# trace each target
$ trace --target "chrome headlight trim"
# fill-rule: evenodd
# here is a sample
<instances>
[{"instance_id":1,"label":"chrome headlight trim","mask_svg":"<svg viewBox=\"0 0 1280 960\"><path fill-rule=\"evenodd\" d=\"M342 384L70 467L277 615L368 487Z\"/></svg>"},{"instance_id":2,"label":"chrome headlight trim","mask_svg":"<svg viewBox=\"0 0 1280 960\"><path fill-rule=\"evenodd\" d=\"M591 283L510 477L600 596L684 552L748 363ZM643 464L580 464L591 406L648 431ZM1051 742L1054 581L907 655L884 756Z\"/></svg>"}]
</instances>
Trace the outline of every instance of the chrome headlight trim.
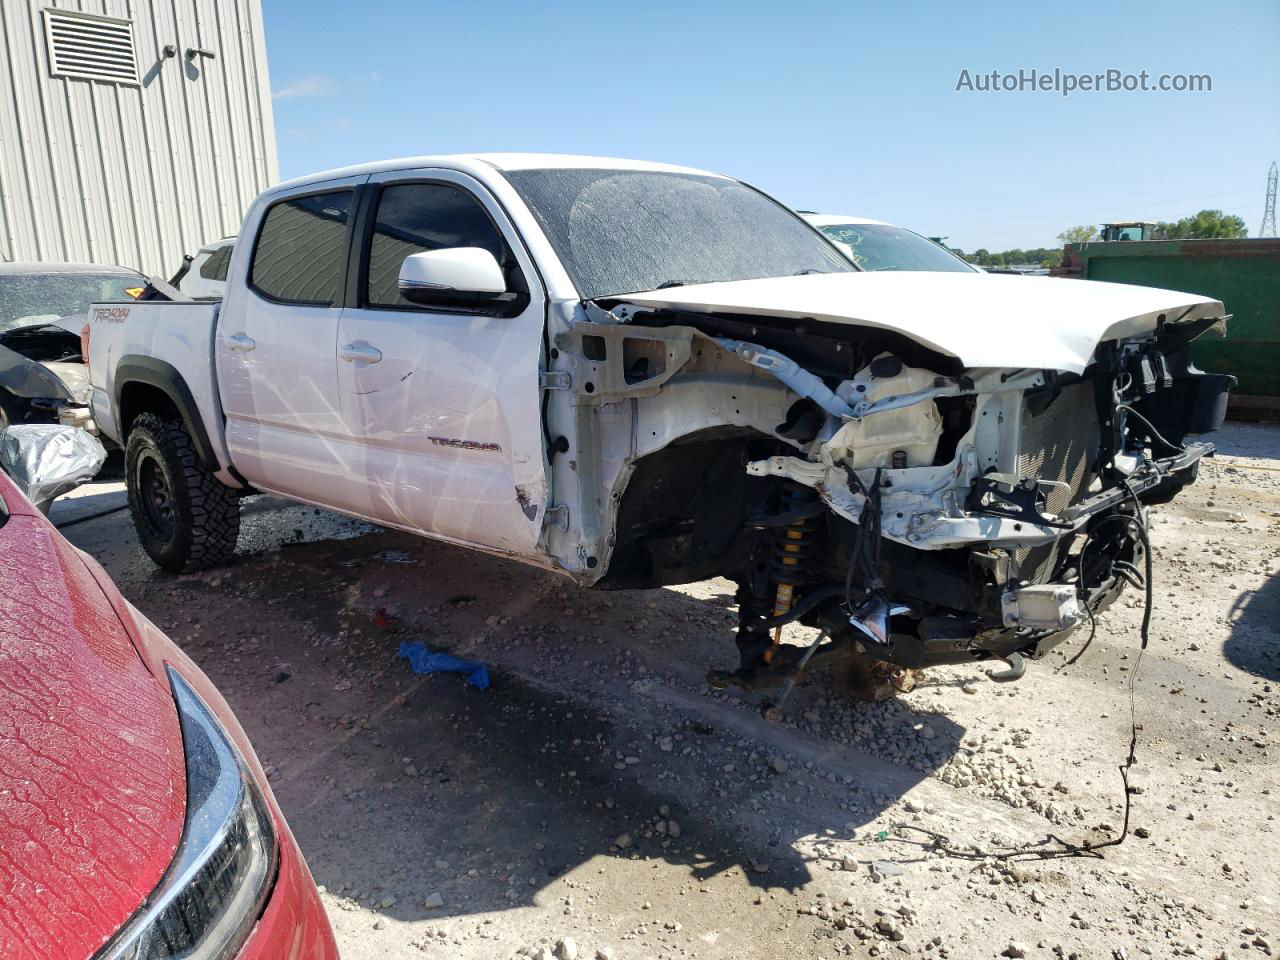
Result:
<instances>
[{"instance_id":1,"label":"chrome headlight trim","mask_svg":"<svg viewBox=\"0 0 1280 960\"><path fill-rule=\"evenodd\" d=\"M247 939L262 912L276 874L279 848L271 815L261 793L232 742L202 699L177 671L166 668L180 719L186 766L187 804L184 830L175 857L161 883L112 941L97 956L97 960L163 960L171 957L186 960L222 960L234 956Z\"/></svg>"}]
</instances>

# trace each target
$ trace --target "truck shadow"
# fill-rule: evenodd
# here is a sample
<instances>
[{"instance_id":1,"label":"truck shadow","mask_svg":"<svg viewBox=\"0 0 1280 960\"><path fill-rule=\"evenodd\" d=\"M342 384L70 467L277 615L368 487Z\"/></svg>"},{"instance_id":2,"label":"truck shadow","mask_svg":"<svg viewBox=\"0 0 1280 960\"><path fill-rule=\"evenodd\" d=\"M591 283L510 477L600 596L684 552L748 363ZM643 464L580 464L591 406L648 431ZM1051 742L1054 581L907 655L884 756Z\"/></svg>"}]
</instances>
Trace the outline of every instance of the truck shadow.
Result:
<instances>
[{"instance_id":1,"label":"truck shadow","mask_svg":"<svg viewBox=\"0 0 1280 960\"><path fill-rule=\"evenodd\" d=\"M434 677L422 682L376 726L382 747L367 754L354 745L315 745L345 790L327 797L284 779L275 787L318 883L375 911L405 920L453 917L533 905L571 891L549 889L558 878L572 874L588 884L604 858L657 859L681 868L690 885L704 885L725 874L749 888L797 891L824 865L796 849L797 840L851 839L902 793L879 794L856 810L840 810L836 800L811 795L823 769L765 773L754 782L734 783L701 760L704 746L725 732L695 718L678 719L660 731L683 736L693 756L658 762L646 754L633 766L612 759L618 751L581 751L577 743L610 743L619 732L612 720L574 700L547 694L500 673L485 694L467 689L458 677ZM785 822L762 809L757 823L742 817L754 797L775 797L787 794ZM428 910L422 897L441 894L443 909ZM403 756L413 757L416 776L406 778ZM438 742L424 744L423 729L444 735ZM847 796L859 796L856 786L843 788ZM904 777L913 782L925 774L914 771ZM358 823L362 806L368 819Z\"/></svg>"},{"instance_id":2,"label":"truck shadow","mask_svg":"<svg viewBox=\"0 0 1280 960\"><path fill-rule=\"evenodd\" d=\"M1259 589L1242 592L1227 612L1233 628L1223 647L1224 656L1234 665L1245 671L1269 681L1280 681L1280 575L1271 575ZM1230 422L1210 436L1223 456L1247 462L1257 458L1267 461L1280 460L1280 433L1273 424Z\"/></svg>"},{"instance_id":3,"label":"truck shadow","mask_svg":"<svg viewBox=\"0 0 1280 960\"><path fill-rule=\"evenodd\" d=\"M1228 612L1228 618L1231 622L1231 631L1224 644L1223 654L1232 664L1243 670L1269 681L1280 681L1280 574L1274 574L1258 589L1243 592L1234 602Z\"/></svg>"},{"instance_id":4,"label":"truck shadow","mask_svg":"<svg viewBox=\"0 0 1280 960\"><path fill-rule=\"evenodd\" d=\"M823 677L799 687L783 724L768 724L757 714L753 698L707 694L701 676L733 659L731 595L712 588L710 600L670 590L606 593L581 589L550 573L411 536L380 531L341 541L282 543L209 575L157 582L181 590L183 612L206 610L218 627L183 645L220 686L273 773L272 785L315 876L348 909L369 909L403 920L455 917L541 903L572 892L556 880L569 874L587 884L605 857L678 866L691 888L728 878L745 889L796 891L826 869L869 870L871 860L892 856L864 828L958 750L965 730L944 716L916 713L905 703L863 704L833 700ZM404 639L488 663L494 684L479 692L454 673L416 677L396 652ZM868 840L856 864L820 854L821 840ZM882 745L916 744L922 722L930 726L928 745L890 761ZM245 675L246 644L265 655ZM429 910L423 899L438 893L445 906Z\"/></svg>"}]
</instances>

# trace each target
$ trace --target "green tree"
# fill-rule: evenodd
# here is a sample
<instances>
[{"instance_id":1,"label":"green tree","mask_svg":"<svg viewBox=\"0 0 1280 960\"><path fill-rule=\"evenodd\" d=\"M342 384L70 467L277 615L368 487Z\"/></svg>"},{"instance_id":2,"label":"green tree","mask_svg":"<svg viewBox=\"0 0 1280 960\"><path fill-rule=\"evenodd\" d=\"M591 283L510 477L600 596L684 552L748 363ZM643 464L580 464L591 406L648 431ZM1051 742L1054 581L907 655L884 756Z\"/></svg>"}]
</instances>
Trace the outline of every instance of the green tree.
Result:
<instances>
[{"instance_id":1,"label":"green tree","mask_svg":"<svg viewBox=\"0 0 1280 960\"><path fill-rule=\"evenodd\" d=\"M1220 210L1202 210L1193 216L1182 218L1175 222L1158 222L1153 231L1154 239L1214 239L1218 238L1235 239L1247 237L1247 228L1242 218L1235 215L1226 215Z\"/></svg>"},{"instance_id":2,"label":"green tree","mask_svg":"<svg viewBox=\"0 0 1280 960\"><path fill-rule=\"evenodd\" d=\"M1089 242L1098 238L1097 229L1091 225L1081 225L1068 228L1056 236L1064 244Z\"/></svg>"},{"instance_id":3,"label":"green tree","mask_svg":"<svg viewBox=\"0 0 1280 960\"><path fill-rule=\"evenodd\" d=\"M986 267L999 267L1007 265L1035 264L1045 268L1059 265L1062 260L1062 252L1060 248L1047 248L1015 249L993 253L983 248L967 254L953 247L953 251L969 262Z\"/></svg>"}]
</instances>

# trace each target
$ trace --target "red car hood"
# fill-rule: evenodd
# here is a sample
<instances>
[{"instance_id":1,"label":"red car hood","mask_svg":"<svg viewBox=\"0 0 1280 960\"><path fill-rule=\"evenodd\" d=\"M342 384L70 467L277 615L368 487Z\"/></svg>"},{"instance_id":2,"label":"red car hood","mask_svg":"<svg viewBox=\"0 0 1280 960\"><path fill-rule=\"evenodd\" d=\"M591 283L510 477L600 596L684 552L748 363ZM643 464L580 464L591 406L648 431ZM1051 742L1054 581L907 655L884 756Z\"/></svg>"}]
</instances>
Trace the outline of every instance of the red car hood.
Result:
<instances>
[{"instance_id":1,"label":"red car hood","mask_svg":"<svg viewBox=\"0 0 1280 960\"><path fill-rule=\"evenodd\" d=\"M116 932L158 884L174 855L183 829L186 797L182 739L170 691L146 669L98 582L72 547L19 496L0 473L0 493L11 514L0 528L0 958L89 958Z\"/></svg>"}]
</instances>

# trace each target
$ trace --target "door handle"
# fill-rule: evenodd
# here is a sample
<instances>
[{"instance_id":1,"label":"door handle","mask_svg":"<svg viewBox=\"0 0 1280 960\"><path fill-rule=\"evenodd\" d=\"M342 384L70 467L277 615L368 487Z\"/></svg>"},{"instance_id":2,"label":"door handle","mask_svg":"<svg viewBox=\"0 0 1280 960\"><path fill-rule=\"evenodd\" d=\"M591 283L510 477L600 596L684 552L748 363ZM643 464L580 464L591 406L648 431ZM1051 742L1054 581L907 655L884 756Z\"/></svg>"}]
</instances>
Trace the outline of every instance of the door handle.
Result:
<instances>
[{"instance_id":1,"label":"door handle","mask_svg":"<svg viewBox=\"0 0 1280 960\"><path fill-rule=\"evenodd\" d=\"M256 341L252 338L244 334L234 334L226 337L226 342L228 347L233 350L244 352L252 351L256 346Z\"/></svg>"},{"instance_id":2,"label":"door handle","mask_svg":"<svg viewBox=\"0 0 1280 960\"><path fill-rule=\"evenodd\" d=\"M339 357L349 363L357 363L372 364L381 361L383 355L377 348L363 343L350 343L339 349Z\"/></svg>"}]
</instances>

